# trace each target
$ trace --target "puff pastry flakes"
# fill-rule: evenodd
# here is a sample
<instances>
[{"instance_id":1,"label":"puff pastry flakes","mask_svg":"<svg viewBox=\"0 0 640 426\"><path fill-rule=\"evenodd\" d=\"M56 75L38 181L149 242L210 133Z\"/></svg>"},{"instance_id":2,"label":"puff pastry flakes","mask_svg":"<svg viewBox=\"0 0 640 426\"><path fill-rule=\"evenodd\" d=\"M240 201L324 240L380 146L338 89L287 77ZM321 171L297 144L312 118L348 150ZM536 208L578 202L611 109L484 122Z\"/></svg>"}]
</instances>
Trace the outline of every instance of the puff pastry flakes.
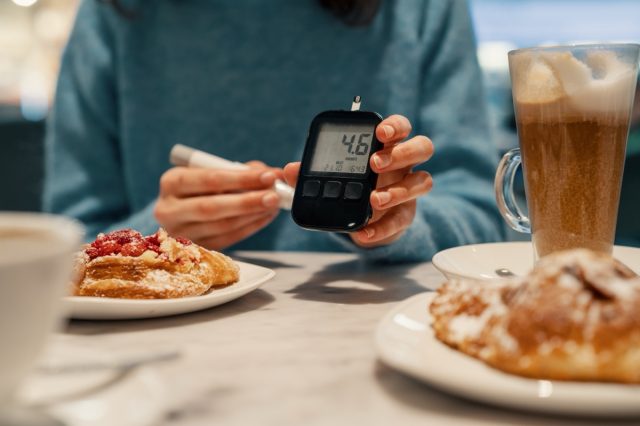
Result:
<instances>
[{"instance_id":1,"label":"puff pastry flakes","mask_svg":"<svg viewBox=\"0 0 640 426\"><path fill-rule=\"evenodd\" d=\"M155 234L144 237L137 231L127 229L99 235L94 242L85 246L77 257L73 294L79 296L89 296L140 299L177 298L201 295L216 287L232 284L239 279L239 268L230 258L220 253L207 250L185 239L171 237L163 229L159 229Z\"/></svg>"},{"instance_id":2,"label":"puff pastry flakes","mask_svg":"<svg viewBox=\"0 0 640 426\"><path fill-rule=\"evenodd\" d=\"M506 372L541 379L640 383L640 278L631 270L609 256L581 249L553 254L543 258L528 276L491 282L451 281L440 288L430 307L436 337L447 344Z\"/></svg>"}]
</instances>

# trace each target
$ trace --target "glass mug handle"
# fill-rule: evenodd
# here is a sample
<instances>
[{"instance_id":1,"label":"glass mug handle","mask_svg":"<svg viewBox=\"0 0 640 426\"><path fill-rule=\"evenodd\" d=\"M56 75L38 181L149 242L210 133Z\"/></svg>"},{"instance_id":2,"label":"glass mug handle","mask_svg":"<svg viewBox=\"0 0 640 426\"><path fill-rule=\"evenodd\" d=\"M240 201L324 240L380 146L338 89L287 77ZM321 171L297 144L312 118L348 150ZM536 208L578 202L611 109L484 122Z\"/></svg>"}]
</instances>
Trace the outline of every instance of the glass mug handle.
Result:
<instances>
[{"instance_id":1,"label":"glass mug handle","mask_svg":"<svg viewBox=\"0 0 640 426\"><path fill-rule=\"evenodd\" d=\"M507 152L502 158L497 169L494 184L495 194L498 207L502 216L509 226L516 231L523 233L531 233L530 219L524 215L518 206L515 199L513 188L515 173L517 169L521 164L521 155L519 147Z\"/></svg>"}]
</instances>

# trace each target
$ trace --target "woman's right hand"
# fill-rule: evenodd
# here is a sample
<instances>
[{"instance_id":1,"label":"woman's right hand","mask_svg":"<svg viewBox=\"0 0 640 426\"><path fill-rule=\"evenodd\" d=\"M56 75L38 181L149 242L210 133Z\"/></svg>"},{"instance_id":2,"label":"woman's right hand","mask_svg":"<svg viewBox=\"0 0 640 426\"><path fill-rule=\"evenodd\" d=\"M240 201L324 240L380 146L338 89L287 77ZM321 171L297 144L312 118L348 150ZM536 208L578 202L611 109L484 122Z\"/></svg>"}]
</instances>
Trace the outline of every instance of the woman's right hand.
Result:
<instances>
[{"instance_id":1,"label":"woman's right hand","mask_svg":"<svg viewBox=\"0 0 640 426\"><path fill-rule=\"evenodd\" d=\"M160 192L153 214L161 226L165 228L170 235L185 237L206 248L217 250L223 249L250 236L269 224L279 214L279 197L272 188L276 179L282 176L281 170L268 167L259 162L251 162L249 170L219 170L179 167L171 168L163 174L160 180Z\"/></svg>"}]
</instances>

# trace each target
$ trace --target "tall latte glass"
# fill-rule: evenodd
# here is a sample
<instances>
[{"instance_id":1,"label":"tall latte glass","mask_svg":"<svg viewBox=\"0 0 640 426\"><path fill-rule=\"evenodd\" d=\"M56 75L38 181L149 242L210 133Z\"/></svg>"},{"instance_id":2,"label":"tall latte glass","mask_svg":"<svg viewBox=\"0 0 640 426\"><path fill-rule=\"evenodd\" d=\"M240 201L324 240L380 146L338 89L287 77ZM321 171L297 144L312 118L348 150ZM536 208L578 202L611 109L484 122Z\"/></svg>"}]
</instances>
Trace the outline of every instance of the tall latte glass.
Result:
<instances>
[{"instance_id":1,"label":"tall latte glass","mask_svg":"<svg viewBox=\"0 0 640 426\"><path fill-rule=\"evenodd\" d=\"M613 246L627 139L637 75L640 46L625 44L564 46L515 50L509 53L509 63L520 148L508 152L501 161L496 176L496 197L501 213L510 226L519 232L531 232L536 258L561 250L581 247L611 254ZM522 161L529 218L523 215L515 202L512 189L514 172Z\"/></svg>"}]
</instances>

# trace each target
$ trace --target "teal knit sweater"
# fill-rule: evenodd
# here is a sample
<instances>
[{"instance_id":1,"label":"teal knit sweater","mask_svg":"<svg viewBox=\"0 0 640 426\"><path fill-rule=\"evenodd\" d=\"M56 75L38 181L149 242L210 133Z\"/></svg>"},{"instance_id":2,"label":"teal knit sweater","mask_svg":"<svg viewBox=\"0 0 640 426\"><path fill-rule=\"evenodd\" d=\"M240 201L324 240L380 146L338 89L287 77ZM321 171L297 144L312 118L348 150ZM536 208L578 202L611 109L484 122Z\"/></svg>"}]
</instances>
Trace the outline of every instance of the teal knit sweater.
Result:
<instances>
[{"instance_id":1,"label":"teal knit sweater","mask_svg":"<svg viewBox=\"0 0 640 426\"><path fill-rule=\"evenodd\" d=\"M435 157L421 167L434 176L434 190L419 200L416 219L403 238L389 246L365 250L336 235L299 229L284 211L270 226L230 249L341 251L354 251L371 260L396 261L428 260L437 251L451 246L500 239L502 227L493 197L492 182L497 157L489 133L468 7L464 0L384 0L371 26L349 27L311 0L162 0L151 2L131 1L127 4L138 12L131 21L117 15L111 7L96 0L85 0L81 5L73 31L64 52L54 108L48 124L46 176L44 202L46 210L71 216L85 222L90 239L98 232L127 226L149 234L158 227L152 213L161 174L169 168L169 150L178 142L237 161L261 160L273 167L300 160L310 119L319 111L348 108L353 95L362 95L364 108L386 115L397 113L409 118L416 134L427 134L435 144Z\"/></svg>"}]
</instances>

